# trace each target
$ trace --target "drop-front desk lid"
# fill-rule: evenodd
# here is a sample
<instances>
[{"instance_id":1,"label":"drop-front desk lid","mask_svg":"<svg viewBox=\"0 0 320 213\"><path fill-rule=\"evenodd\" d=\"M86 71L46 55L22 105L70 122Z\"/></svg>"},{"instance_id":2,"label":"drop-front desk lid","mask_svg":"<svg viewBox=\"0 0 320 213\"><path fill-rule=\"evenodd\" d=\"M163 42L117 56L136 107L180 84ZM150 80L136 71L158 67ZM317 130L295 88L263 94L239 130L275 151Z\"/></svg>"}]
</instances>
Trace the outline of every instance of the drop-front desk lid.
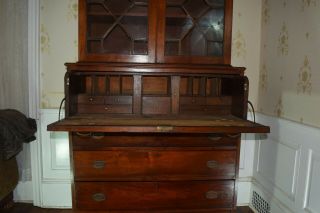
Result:
<instances>
[{"instance_id":1,"label":"drop-front desk lid","mask_svg":"<svg viewBox=\"0 0 320 213\"><path fill-rule=\"evenodd\" d=\"M172 116L168 117L158 116L117 116L117 117L98 114L92 114L90 115L78 115L72 116L48 125L47 130L52 131L87 132L110 132L114 133L118 132L137 133L157 133L161 132L174 133L270 133L270 128L266 126L230 115L224 116L196 116L192 117Z\"/></svg>"}]
</instances>

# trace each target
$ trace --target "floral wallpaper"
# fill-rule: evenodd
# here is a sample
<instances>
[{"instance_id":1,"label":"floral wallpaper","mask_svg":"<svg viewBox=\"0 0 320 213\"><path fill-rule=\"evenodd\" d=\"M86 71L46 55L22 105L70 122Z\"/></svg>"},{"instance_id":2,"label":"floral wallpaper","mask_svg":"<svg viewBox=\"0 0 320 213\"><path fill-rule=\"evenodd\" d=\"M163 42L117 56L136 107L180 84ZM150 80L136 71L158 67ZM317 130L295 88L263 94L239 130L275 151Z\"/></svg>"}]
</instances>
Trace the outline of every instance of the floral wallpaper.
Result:
<instances>
[{"instance_id":1,"label":"floral wallpaper","mask_svg":"<svg viewBox=\"0 0 320 213\"><path fill-rule=\"evenodd\" d=\"M64 64L66 62L76 62L78 59L78 0L40 0L40 63L41 77L40 81L41 87L41 102L40 104L42 108L58 108L62 99L64 96L64 83L63 81L66 70Z\"/></svg>"},{"instance_id":2,"label":"floral wallpaper","mask_svg":"<svg viewBox=\"0 0 320 213\"><path fill-rule=\"evenodd\" d=\"M262 45L259 83L258 110L262 113L287 119L313 126L320 127L320 114L318 110L320 106L320 44L319 40L320 34L320 0L298 0L294 1L276 0L263 0L262 5L262 30L261 43Z\"/></svg>"},{"instance_id":3,"label":"floral wallpaper","mask_svg":"<svg viewBox=\"0 0 320 213\"><path fill-rule=\"evenodd\" d=\"M233 15L232 56L232 65L246 67L245 75L249 77L249 99L253 104L256 108L258 102L259 92L259 72L260 68L261 40L261 31L262 9L262 0L234 0L233 3L234 4ZM266 84L263 86L267 86L267 82Z\"/></svg>"}]
</instances>

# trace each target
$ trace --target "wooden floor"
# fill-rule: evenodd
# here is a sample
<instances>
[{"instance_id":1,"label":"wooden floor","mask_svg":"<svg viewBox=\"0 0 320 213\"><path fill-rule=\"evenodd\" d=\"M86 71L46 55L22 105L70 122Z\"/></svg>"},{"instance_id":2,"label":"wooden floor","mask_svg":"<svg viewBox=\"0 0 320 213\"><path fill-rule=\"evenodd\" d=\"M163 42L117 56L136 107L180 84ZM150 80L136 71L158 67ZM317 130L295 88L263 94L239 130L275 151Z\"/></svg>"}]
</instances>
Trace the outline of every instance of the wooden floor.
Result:
<instances>
[{"instance_id":1,"label":"wooden floor","mask_svg":"<svg viewBox=\"0 0 320 213\"><path fill-rule=\"evenodd\" d=\"M44 209L36 207L30 204L18 203L17 203L11 208L6 210L0 209L0 212L3 213L72 213L72 210L60 209ZM237 213L254 213L247 207L238 207L238 209Z\"/></svg>"}]
</instances>

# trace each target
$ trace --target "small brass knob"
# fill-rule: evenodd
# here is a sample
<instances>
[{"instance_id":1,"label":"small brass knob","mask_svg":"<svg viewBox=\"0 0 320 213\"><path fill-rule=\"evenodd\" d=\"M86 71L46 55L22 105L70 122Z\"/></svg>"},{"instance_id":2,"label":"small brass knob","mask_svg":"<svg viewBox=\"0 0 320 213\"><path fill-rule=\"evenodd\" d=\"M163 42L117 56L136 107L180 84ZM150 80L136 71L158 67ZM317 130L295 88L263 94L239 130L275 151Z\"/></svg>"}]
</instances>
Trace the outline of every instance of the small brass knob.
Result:
<instances>
[{"instance_id":1,"label":"small brass knob","mask_svg":"<svg viewBox=\"0 0 320 213\"><path fill-rule=\"evenodd\" d=\"M106 164L106 162L105 161L97 160L98 161L94 161L93 164L93 168L97 169L101 169L105 168Z\"/></svg>"},{"instance_id":2,"label":"small brass knob","mask_svg":"<svg viewBox=\"0 0 320 213\"><path fill-rule=\"evenodd\" d=\"M218 162L213 160L209 161L207 161L207 167L213 169L217 168L218 166Z\"/></svg>"},{"instance_id":3,"label":"small brass knob","mask_svg":"<svg viewBox=\"0 0 320 213\"><path fill-rule=\"evenodd\" d=\"M106 200L106 196L102 193L97 193L92 195L92 199L97 202L101 202Z\"/></svg>"},{"instance_id":4,"label":"small brass knob","mask_svg":"<svg viewBox=\"0 0 320 213\"><path fill-rule=\"evenodd\" d=\"M76 135L82 137L87 137L91 135L91 132L76 132Z\"/></svg>"},{"instance_id":5,"label":"small brass knob","mask_svg":"<svg viewBox=\"0 0 320 213\"><path fill-rule=\"evenodd\" d=\"M94 139L98 140L104 138L104 133L92 133L92 136L90 136Z\"/></svg>"},{"instance_id":6,"label":"small brass knob","mask_svg":"<svg viewBox=\"0 0 320 213\"><path fill-rule=\"evenodd\" d=\"M218 141L222 139L222 137L220 136L209 136L208 139L212 141Z\"/></svg>"},{"instance_id":7,"label":"small brass knob","mask_svg":"<svg viewBox=\"0 0 320 213\"><path fill-rule=\"evenodd\" d=\"M173 126L157 126L157 131L160 132L169 132L173 130Z\"/></svg>"},{"instance_id":8,"label":"small brass knob","mask_svg":"<svg viewBox=\"0 0 320 213\"><path fill-rule=\"evenodd\" d=\"M210 191L206 192L206 198L210 200L217 199L219 197L219 193L215 191Z\"/></svg>"}]
</instances>

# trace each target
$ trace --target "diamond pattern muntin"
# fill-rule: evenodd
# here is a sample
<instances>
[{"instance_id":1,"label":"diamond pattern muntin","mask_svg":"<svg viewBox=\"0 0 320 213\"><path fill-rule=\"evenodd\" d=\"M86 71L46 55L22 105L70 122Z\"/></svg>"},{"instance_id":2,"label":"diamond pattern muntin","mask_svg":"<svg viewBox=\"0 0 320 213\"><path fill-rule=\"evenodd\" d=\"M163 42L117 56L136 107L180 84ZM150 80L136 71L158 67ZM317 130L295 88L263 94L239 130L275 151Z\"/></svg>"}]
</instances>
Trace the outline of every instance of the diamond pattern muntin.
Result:
<instances>
[{"instance_id":1,"label":"diamond pattern muntin","mask_svg":"<svg viewBox=\"0 0 320 213\"><path fill-rule=\"evenodd\" d=\"M137 17L134 19L133 19L129 16L124 16L120 21L120 23L122 26L127 32L130 37L134 40L147 40L147 28L148 22L146 18L142 17ZM145 14L146 17L148 13L148 9L147 6L138 6L134 5L128 12L129 13L134 14L136 13Z\"/></svg>"},{"instance_id":2,"label":"diamond pattern muntin","mask_svg":"<svg viewBox=\"0 0 320 213\"><path fill-rule=\"evenodd\" d=\"M148 13L148 0L139 0L135 1L131 0L111 0L93 1L92 3L88 0L88 12L90 18L90 8L96 7L99 11L94 12L105 15L104 19L110 24L104 26L103 29L96 29L97 33L100 37L101 45L102 50L96 50L99 52L105 52L127 54L132 54L135 52L134 47L136 41L148 43L147 39L148 23L147 19ZM88 28L90 28L90 24L95 26L91 27L94 28L99 28L99 18L97 18L92 23L88 21ZM112 50L107 50L111 47L116 45L121 44L118 48L112 48ZM90 31L89 33L89 43L90 41ZM119 42L122 38L123 43ZM127 48L124 48L124 45L127 45ZM100 32L104 29L104 33ZM94 38L95 40L99 38Z\"/></svg>"},{"instance_id":3,"label":"diamond pattern muntin","mask_svg":"<svg viewBox=\"0 0 320 213\"><path fill-rule=\"evenodd\" d=\"M103 3L110 12L112 14L116 17L122 16L128 9L134 5L133 3L128 0L107 0Z\"/></svg>"},{"instance_id":4,"label":"diamond pattern muntin","mask_svg":"<svg viewBox=\"0 0 320 213\"><path fill-rule=\"evenodd\" d=\"M117 26L113 28L109 34L103 39L104 53L112 53L127 54L131 54L131 49L130 47L131 39L128 35L126 31L118 25ZM110 48L107 48L112 46L116 46L117 47L110 50Z\"/></svg>"},{"instance_id":5,"label":"diamond pattern muntin","mask_svg":"<svg viewBox=\"0 0 320 213\"><path fill-rule=\"evenodd\" d=\"M212 7L219 8L220 7L224 7L224 0L206 0L207 4L211 6Z\"/></svg>"},{"instance_id":6,"label":"diamond pattern muntin","mask_svg":"<svg viewBox=\"0 0 320 213\"><path fill-rule=\"evenodd\" d=\"M175 0L167 0L166 29L166 46L165 55L199 55L201 56L206 55L222 56L223 54L224 21L224 0L187 0L183 1ZM185 12L183 16L181 11ZM174 50L176 51L169 51Z\"/></svg>"},{"instance_id":7,"label":"diamond pattern muntin","mask_svg":"<svg viewBox=\"0 0 320 213\"><path fill-rule=\"evenodd\" d=\"M186 12L189 15L193 18L196 19L203 15L210 7L204 0L188 0L183 3L182 7Z\"/></svg>"},{"instance_id":8,"label":"diamond pattern muntin","mask_svg":"<svg viewBox=\"0 0 320 213\"><path fill-rule=\"evenodd\" d=\"M179 5L183 4L186 0L167 0L166 4L167 2L167 6L172 6Z\"/></svg>"},{"instance_id":9,"label":"diamond pattern muntin","mask_svg":"<svg viewBox=\"0 0 320 213\"><path fill-rule=\"evenodd\" d=\"M209 11L203 16L199 19L198 24L199 29L200 29L207 40L223 41L224 19L223 21L224 13L224 11L220 9L214 9Z\"/></svg>"},{"instance_id":10,"label":"diamond pattern muntin","mask_svg":"<svg viewBox=\"0 0 320 213\"><path fill-rule=\"evenodd\" d=\"M166 11L167 12L166 16L168 21L169 21L173 24L171 25L166 27L166 35L168 39L173 40L179 40L183 39L194 26L194 24L193 19L186 14L184 10L180 7L168 7ZM174 18L175 16L184 17L186 17L183 19L178 19ZM176 27L179 26L181 27Z\"/></svg>"}]
</instances>

